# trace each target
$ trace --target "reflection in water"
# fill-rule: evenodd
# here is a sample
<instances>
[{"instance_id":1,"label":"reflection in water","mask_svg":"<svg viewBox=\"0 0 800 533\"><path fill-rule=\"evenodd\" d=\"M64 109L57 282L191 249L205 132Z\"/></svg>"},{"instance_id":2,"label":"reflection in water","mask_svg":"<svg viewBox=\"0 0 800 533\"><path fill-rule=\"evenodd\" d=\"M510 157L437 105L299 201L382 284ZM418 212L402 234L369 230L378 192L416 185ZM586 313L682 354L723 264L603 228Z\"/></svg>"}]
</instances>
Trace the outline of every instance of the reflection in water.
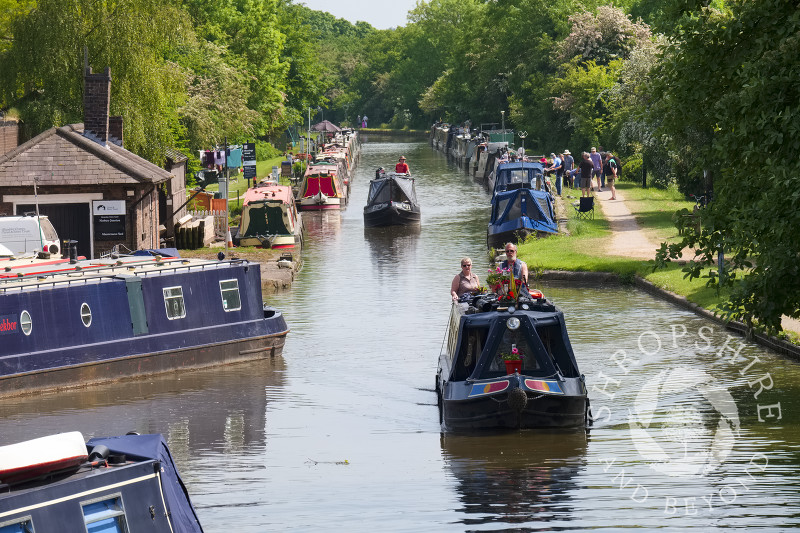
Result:
<instances>
[{"instance_id":1,"label":"reflection in water","mask_svg":"<svg viewBox=\"0 0 800 533\"><path fill-rule=\"evenodd\" d=\"M200 370L152 377L59 392L6 399L3 403L0 424L1 444L16 442L58 432L81 431L85 438L123 434L130 431L164 434L179 466L188 463L193 455L207 451L226 453L251 452L265 445L264 421L271 391L284 385L285 363L281 357Z\"/></svg>"},{"instance_id":2,"label":"reflection in water","mask_svg":"<svg viewBox=\"0 0 800 533\"><path fill-rule=\"evenodd\" d=\"M364 237L369 247L373 262L377 267L379 273L383 274L387 266L399 263L404 264L415 257L417 245L420 238L421 229L419 225L412 226L378 227L364 229Z\"/></svg>"},{"instance_id":3,"label":"reflection in water","mask_svg":"<svg viewBox=\"0 0 800 533\"><path fill-rule=\"evenodd\" d=\"M523 431L514 433L465 435L441 434L442 457L449 472L455 477L462 507L458 511L463 514L461 523L470 525L487 524L513 524L517 526L534 522L542 523L557 516L566 521L574 510L571 495L577 488L578 473L586 463L587 435L584 431L558 432Z\"/></svg>"}]
</instances>

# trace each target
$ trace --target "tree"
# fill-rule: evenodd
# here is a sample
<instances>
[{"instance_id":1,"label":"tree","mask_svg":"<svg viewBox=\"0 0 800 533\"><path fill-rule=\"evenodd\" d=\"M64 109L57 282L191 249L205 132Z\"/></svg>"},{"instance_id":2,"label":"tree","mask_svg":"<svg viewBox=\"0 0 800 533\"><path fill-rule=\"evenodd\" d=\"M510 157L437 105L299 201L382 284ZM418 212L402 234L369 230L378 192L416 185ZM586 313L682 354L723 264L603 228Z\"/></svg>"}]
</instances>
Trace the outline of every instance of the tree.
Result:
<instances>
[{"instance_id":1,"label":"tree","mask_svg":"<svg viewBox=\"0 0 800 533\"><path fill-rule=\"evenodd\" d=\"M29 135L34 135L52 126L82 121L83 72L84 46L88 51L89 63L98 69L111 67L112 79L111 113L122 115L125 122L125 142L129 149L153 161L162 162L165 149L174 145L175 130L178 126L177 107L185 95L180 71L175 64L164 59L169 50L179 44L185 36L187 18L177 6L152 0L125 0L113 3L88 0L40 0L35 9L14 19L11 25L14 37L13 45L0 56L0 70L5 73L0 80L4 103L19 109Z\"/></svg>"},{"instance_id":2,"label":"tree","mask_svg":"<svg viewBox=\"0 0 800 533\"><path fill-rule=\"evenodd\" d=\"M650 88L662 97L654 110L662 119L661 133L675 146L684 148L687 154L686 167L695 173L713 174L713 202L703 211L701 233L690 232L680 243L670 246L663 245L658 257L663 261L676 256L685 245L696 249L697 259L686 267L688 277L709 276L709 284L731 285L731 294L723 309L725 316L779 331L781 315L800 317L800 284L797 235L800 230L800 212L797 208L800 140L800 64L796 61L800 50L800 13L792 1L766 0L756 3L740 0L731 0L722 8L686 1L685 15L681 18ZM718 280L714 271L705 274L703 269L714 264L718 250L725 249L726 275Z\"/></svg>"}]
</instances>

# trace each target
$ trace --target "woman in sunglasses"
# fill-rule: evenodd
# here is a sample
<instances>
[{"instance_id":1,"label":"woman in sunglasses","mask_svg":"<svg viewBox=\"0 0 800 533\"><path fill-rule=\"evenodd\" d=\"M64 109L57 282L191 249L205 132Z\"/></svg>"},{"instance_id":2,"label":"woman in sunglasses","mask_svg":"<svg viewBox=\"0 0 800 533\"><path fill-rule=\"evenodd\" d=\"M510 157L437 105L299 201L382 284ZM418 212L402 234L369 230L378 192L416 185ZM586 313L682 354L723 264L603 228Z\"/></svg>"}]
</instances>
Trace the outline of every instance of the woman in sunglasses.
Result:
<instances>
[{"instance_id":1,"label":"woman in sunglasses","mask_svg":"<svg viewBox=\"0 0 800 533\"><path fill-rule=\"evenodd\" d=\"M478 276L471 271L472 262L470 258L466 257L461 259L461 272L455 276L451 284L451 296L454 301L459 300L462 294L477 292L480 285Z\"/></svg>"}]
</instances>

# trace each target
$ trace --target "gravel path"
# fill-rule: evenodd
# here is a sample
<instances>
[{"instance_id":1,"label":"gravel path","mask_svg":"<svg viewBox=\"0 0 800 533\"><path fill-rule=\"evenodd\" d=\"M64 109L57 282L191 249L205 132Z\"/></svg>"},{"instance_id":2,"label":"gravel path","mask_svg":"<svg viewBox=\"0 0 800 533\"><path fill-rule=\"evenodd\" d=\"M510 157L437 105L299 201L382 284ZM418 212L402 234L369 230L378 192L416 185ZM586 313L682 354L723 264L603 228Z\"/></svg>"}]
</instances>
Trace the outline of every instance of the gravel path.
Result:
<instances>
[{"instance_id":1,"label":"gravel path","mask_svg":"<svg viewBox=\"0 0 800 533\"><path fill-rule=\"evenodd\" d=\"M610 224L612 232L612 238L607 244L605 253L609 255L621 256L640 259L654 259L658 245L647 238L641 230L631 212L625 203L625 197L618 189L616 193L616 200L610 200L610 190L605 189L595 194L595 204L599 207Z\"/></svg>"}]
</instances>

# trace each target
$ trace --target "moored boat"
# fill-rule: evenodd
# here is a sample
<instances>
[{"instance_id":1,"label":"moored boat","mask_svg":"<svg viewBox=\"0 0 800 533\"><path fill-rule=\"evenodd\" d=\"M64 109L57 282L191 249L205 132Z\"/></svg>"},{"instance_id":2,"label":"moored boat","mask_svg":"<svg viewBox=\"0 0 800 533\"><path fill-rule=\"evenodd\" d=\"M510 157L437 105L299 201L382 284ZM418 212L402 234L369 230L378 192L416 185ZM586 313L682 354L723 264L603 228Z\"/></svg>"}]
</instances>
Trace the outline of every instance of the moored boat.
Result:
<instances>
[{"instance_id":1,"label":"moored boat","mask_svg":"<svg viewBox=\"0 0 800 533\"><path fill-rule=\"evenodd\" d=\"M315 162L308 165L297 195L297 201L301 210L312 210L341 209L345 207L347 202L347 191L342 180L340 164L334 162Z\"/></svg>"},{"instance_id":2,"label":"moored boat","mask_svg":"<svg viewBox=\"0 0 800 533\"><path fill-rule=\"evenodd\" d=\"M406 174L386 173L382 167L376 171L376 178L370 181L367 204L364 208L364 222L366 227L372 227L402 225L419 225L421 218L421 213L416 194L414 179Z\"/></svg>"},{"instance_id":3,"label":"moored boat","mask_svg":"<svg viewBox=\"0 0 800 533\"><path fill-rule=\"evenodd\" d=\"M85 443L80 432L69 432L0 447L0 532L58 531L121 532L151 531L156 533L203 532L185 487L178 473L166 443L161 435L130 435L93 439Z\"/></svg>"},{"instance_id":4,"label":"moored boat","mask_svg":"<svg viewBox=\"0 0 800 533\"><path fill-rule=\"evenodd\" d=\"M580 372L566 330L563 313L537 291L532 291L531 296L520 296L517 300L505 301L493 294L476 296L453 304L445 344L439 358L436 385L441 421L448 430L465 430L503 428L582 427L587 423L588 399L583 376ZM521 355L521 362L506 364L506 359L511 358L515 350Z\"/></svg>"},{"instance_id":5,"label":"moored boat","mask_svg":"<svg viewBox=\"0 0 800 533\"><path fill-rule=\"evenodd\" d=\"M298 211L291 187L277 184L273 182L264 182L247 190L244 196L241 221L237 234L234 238L234 243L244 246L260 246L266 248L292 248L296 246L301 246L302 240L303 225L301 215Z\"/></svg>"},{"instance_id":6,"label":"moored boat","mask_svg":"<svg viewBox=\"0 0 800 533\"><path fill-rule=\"evenodd\" d=\"M197 368L280 355L289 329L280 311L263 304L259 264L241 260L223 261L147 255L91 260L47 259L16 259L3 261L0 279L0 396L79 386L177 370Z\"/></svg>"},{"instance_id":7,"label":"moored boat","mask_svg":"<svg viewBox=\"0 0 800 533\"><path fill-rule=\"evenodd\" d=\"M542 164L533 162L515 162L498 165L491 199L492 209L487 230L487 246L491 248L500 247L507 242L515 242L533 234L540 236L558 233L558 227L555 216L554 201L544 178Z\"/></svg>"}]
</instances>

